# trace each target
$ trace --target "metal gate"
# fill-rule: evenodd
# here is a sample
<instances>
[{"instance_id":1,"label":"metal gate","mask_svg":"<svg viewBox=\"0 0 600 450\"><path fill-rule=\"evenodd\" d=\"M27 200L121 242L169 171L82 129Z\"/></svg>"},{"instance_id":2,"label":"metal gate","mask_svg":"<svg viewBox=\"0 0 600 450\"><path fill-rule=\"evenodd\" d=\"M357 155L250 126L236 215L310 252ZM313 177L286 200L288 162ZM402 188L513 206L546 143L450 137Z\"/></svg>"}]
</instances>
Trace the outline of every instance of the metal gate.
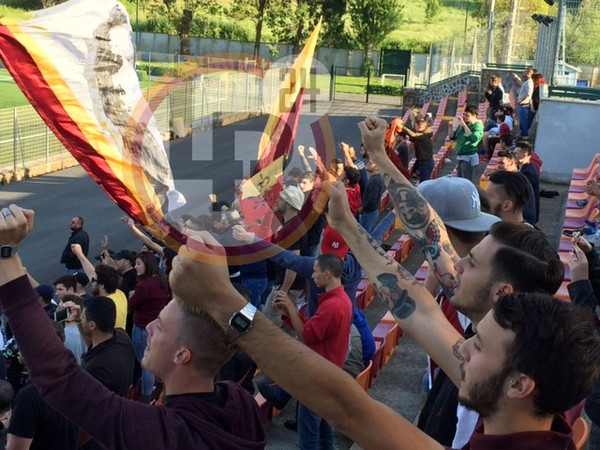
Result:
<instances>
[{"instance_id":1,"label":"metal gate","mask_svg":"<svg viewBox=\"0 0 600 450\"><path fill-rule=\"evenodd\" d=\"M366 75L361 74L361 69L357 68L338 66L332 66L331 71L331 76L332 96L334 100L387 104L393 106L401 107L402 103L402 95L405 79L403 76L398 77L389 75L385 76L379 76L374 70L368 70Z\"/></svg>"}]
</instances>

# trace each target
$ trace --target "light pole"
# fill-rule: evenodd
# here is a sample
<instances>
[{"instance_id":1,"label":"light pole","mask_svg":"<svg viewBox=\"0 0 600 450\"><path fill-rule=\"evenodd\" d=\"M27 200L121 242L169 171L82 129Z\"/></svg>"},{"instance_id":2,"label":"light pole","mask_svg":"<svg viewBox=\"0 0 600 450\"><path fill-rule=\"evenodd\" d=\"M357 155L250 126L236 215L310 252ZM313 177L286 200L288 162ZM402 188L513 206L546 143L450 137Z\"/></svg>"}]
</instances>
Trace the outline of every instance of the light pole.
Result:
<instances>
[{"instance_id":1,"label":"light pole","mask_svg":"<svg viewBox=\"0 0 600 450\"><path fill-rule=\"evenodd\" d=\"M490 65L493 55L493 50L494 44L493 46L494 33L495 19L494 15L495 5L495 0L491 0L490 9L488 19L488 23L487 44L485 61L486 65Z\"/></svg>"}]
</instances>

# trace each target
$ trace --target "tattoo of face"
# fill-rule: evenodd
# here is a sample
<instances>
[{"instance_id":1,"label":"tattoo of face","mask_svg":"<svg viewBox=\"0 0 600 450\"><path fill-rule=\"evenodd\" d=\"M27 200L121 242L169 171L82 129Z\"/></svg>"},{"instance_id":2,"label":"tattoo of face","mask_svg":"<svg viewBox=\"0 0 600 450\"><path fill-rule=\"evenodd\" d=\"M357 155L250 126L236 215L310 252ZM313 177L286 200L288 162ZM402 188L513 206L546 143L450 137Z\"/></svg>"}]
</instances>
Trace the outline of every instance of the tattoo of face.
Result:
<instances>
[{"instance_id":1,"label":"tattoo of face","mask_svg":"<svg viewBox=\"0 0 600 450\"><path fill-rule=\"evenodd\" d=\"M382 284L376 288L377 295L385 301L393 314L400 319L406 319L416 310L416 302L409 296L407 291L399 286L397 276L389 273L384 273L377 276L377 280Z\"/></svg>"},{"instance_id":2,"label":"tattoo of face","mask_svg":"<svg viewBox=\"0 0 600 450\"><path fill-rule=\"evenodd\" d=\"M396 210L400 217L404 226L410 230L421 230L428 225L431 219L431 212L428 203L416 189L411 185L399 184L388 176L384 179Z\"/></svg>"}]
</instances>

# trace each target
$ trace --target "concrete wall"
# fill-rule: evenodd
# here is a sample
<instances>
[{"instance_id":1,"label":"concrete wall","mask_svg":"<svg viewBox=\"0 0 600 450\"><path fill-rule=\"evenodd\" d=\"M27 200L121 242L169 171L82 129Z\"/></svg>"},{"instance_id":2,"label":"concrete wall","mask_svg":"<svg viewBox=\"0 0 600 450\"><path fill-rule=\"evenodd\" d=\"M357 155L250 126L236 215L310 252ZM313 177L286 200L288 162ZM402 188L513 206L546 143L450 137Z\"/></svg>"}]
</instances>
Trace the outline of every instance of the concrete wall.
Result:
<instances>
[{"instance_id":1,"label":"concrete wall","mask_svg":"<svg viewBox=\"0 0 600 450\"><path fill-rule=\"evenodd\" d=\"M541 102L538 114L538 126L535 144L535 150L543 160L542 175L542 180L557 182L569 182L573 168L583 168L589 166L591 159L596 152L600 152L600 142L598 138L598 127L600 123L600 103L595 102L548 98Z\"/></svg>"}]
</instances>

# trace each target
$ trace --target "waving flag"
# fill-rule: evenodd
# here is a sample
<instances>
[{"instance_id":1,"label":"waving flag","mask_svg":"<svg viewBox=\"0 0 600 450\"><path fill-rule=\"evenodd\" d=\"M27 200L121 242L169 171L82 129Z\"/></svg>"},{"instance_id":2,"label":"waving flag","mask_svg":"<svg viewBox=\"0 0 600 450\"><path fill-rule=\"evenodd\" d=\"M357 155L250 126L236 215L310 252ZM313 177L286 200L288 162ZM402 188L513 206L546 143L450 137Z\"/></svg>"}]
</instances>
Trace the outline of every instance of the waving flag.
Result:
<instances>
[{"instance_id":1,"label":"waving flag","mask_svg":"<svg viewBox=\"0 0 600 450\"><path fill-rule=\"evenodd\" d=\"M288 72L279 89L279 96L274 99L271 108L270 116L263 132L259 146L257 162L253 176L242 185L240 196L240 204L247 223L255 223L247 217L254 219L273 215L272 209L280 194L282 187L282 178L285 161L292 148L302 107L305 90L309 86L312 62L321 27L321 19L311 34L303 49ZM258 203L250 200L258 196L262 197L262 201ZM259 229L252 228L253 232Z\"/></svg>"},{"instance_id":2,"label":"waving flag","mask_svg":"<svg viewBox=\"0 0 600 450\"><path fill-rule=\"evenodd\" d=\"M131 26L125 7L115 0L72 0L63 4L34 13L34 19L21 22L0 21L0 57L20 88L45 122L65 147L117 205L137 221L150 228L164 221L163 215L185 203L183 196L175 189L172 174L158 125L141 91L135 69L135 53ZM168 233L181 243L181 237L172 228Z\"/></svg>"}]
</instances>

